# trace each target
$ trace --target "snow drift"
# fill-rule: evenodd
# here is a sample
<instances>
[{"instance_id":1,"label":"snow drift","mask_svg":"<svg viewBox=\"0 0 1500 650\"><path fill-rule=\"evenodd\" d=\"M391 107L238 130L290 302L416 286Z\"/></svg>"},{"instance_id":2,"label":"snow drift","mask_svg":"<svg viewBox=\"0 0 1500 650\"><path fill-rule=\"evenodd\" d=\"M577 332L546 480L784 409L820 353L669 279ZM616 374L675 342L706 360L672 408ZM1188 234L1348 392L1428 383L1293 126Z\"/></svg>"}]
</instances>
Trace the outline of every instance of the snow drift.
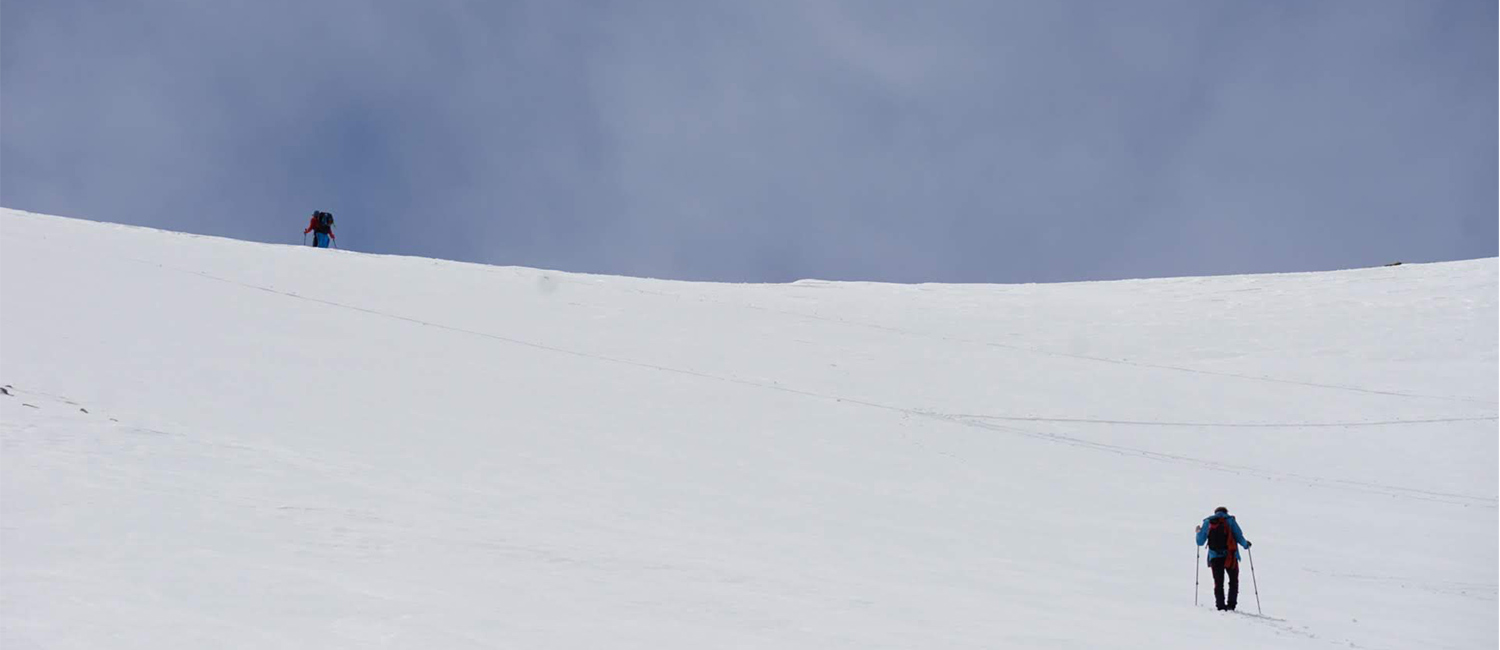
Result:
<instances>
[{"instance_id":1,"label":"snow drift","mask_svg":"<svg viewBox=\"0 0 1500 650\"><path fill-rule=\"evenodd\" d=\"M0 413L0 646L22 648L1375 648L1494 648L1497 642L1497 263L1494 259L1322 273L1042 285L710 284L607 277L258 244L6 211L0 224ZM1193 527L1217 505L1228 505L1252 542L1262 617L1246 566L1239 615L1214 612L1208 571L1195 608Z\"/></svg>"}]
</instances>

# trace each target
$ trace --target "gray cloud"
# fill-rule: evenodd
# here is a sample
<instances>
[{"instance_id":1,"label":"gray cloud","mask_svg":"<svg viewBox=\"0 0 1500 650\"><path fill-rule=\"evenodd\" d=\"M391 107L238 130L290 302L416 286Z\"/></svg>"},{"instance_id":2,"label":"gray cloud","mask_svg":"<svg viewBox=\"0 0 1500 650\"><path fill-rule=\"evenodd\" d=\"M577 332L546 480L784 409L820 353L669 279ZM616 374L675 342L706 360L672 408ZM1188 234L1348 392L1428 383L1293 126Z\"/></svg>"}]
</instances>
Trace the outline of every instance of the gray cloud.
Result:
<instances>
[{"instance_id":1,"label":"gray cloud","mask_svg":"<svg viewBox=\"0 0 1500 650\"><path fill-rule=\"evenodd\" d=\"M318 207L338 213L342 244L358 249L585 271L702 279L783 281L803 277L913 281L1025 281L1316 269L1497 255L1495 3L949 2L564 3L178 2L9 1L0 24L0 202L12 207L268 241L298 241L305 214Z\"/></svg>"}]
</instances>

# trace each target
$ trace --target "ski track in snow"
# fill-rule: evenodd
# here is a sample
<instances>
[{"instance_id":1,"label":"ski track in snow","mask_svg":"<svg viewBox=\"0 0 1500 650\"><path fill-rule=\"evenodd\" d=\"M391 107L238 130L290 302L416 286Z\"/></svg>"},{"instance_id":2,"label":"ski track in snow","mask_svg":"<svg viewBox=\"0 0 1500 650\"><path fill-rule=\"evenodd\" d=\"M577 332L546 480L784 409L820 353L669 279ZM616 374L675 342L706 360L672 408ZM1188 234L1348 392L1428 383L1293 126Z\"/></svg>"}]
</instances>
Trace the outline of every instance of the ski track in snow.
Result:
<instances>
[{"instance_id":1,"label":"ski track in snow","mask_svg":"<svg viewBox=\"0 0 1500 650\"><path fill-rule=\"evenodd\" d=\"M987 347L1038 355L1225 378L1385 396L1460 402L1494 406L1495 399L1449 395L1436 395L1404 391L1382 390L1350 385L1325 383L1218 371L1181 366L1102 357L931 333L843 318L837 318L746 303L722 301L699 297L689 298L669 292L608 287L609 290L656 296L770 313L807 320L892 333L907 337L924 338L967 345ZM153 260L121 257L135 262L192 274L245 287L410 321L540 348L570 354L575 352L511 338L438 325L415 318L400 316L300 295L220 277L194 270L175 268ZM1411 421L1420 423L1433 422L1466 421L1466 417ZM1341 426L1337 424L1312 424L1296 426ZM1499 415L1473 419L1498 419ZM1378 424L1397 424L1405 421Z\"/></svg>"},{"instance_id":2,"label":"ski track in snow","mask_svg":"<svg viewBox=\"0 0 1500 650\"><path fill-rule=\"evenodd\" d=\"M1154 451L1142 448L1091 441L1065 435L1039 432L974 420L954 419L970 426L1021 435L1046 441L1166 462L1187 464L1206 469L1238 475L1253 476L1268 479L1303 482L1309 485L1462 506L1474 506L1494 509L1500 506L1500 498L1425 490L1385 484L1336 479L1271 470Z\"/></svg>"},{"instance_id":3,"label":"ski track in snow","mask_svg":"<svg viewBox=\"0 0 1500 650\"><path fill-rule=\"evenodd\" d=\"M1423 399L1464 402L1492 406L1493 400L1475 397L1427 394L1404 391L1379 390L1356 386L1305 381L1265 376L1251 375L1088 355L1049 350L1032 347L944 335L939 335L902 328L841 318L835 318L795 311L778 309L750 304L736 303L700 298L695 301L760 311L810 320L892 333L908 337L925 338L966 345L981 346L1038 355L1185 373L1196 374L1232 379L1282 384L1367 394ZM666 292L632 289L636 293L683 299L680 295Z\"/></svg>"},{"instance_id":4,"label":"ski track in snow","mask_svg":"<svg viewBox=\"0 0 1500 650\"><path fill-rule=\"evenodd\" d=\"M1384 646L1371 646L1344 639L1325 638L1306 626L1294 623L1285 619L1273 617L1241 610L1237 610L1230 612L1213 612L1218 615L1251 622L1258 625L1263 625L1273 630L1280 636L1301 638L1321 642L1340 647L1349 648L1356 650L1397 650Z\"/></svg>"},{"instance_id":5,"label":"ski track in snow","mask_svg":"<svg viewBox=\"0 0 1500 650\"><path fill-rule=\"evenodd\" d=\"M147 260L127 258L131 261L249 289L427 327L583 358L787 393L817 399L857 405L938 420L962 426L1016 434L1040 440L1156 461L1185 464L1212 471L1270 479L1299 481L1309 485L1454 505L1500 509L1500 497L1448 493L1379 483L1355 481L1276 471L1160 452L1142 448L1089 441L1075 437L1034 431L982 421L974 417L948 414L814 392L787 386L678 368L647 362L596 354L449 325L229 279L204 272L178 268ZM1426 422L1479 421L1497 419L1486 416L1474 418L1435 418ZM1423 398L1430 396L1359 389L1350 389L1360 392ZM1360 423L1369 426L1383 426L1424 422L1418 419L1392 422ZM1314 423L1309 426L1354 426L1349 424ZM1183 423L1158 423L1153 424L1168 426L1189 426ZM1348 388L1315 384L1305 384L1322 388ZM1306 382L1280 382L1298 384Z\"/></svg>"},{"instance_id":6,"label":"ski track in snow","mask_svg":"<svg viewBox=\"0 0 1500 650\"><path fill-rule=\"evenodd\" d=\"M1307 568L1305 572L1333 578L1388 583L1444 595L1454 595L1496 601L1496 584L1435 581L1409 578L1330 573ZM1239 610L1234 612L1213 612L1217 615L1230 617L1265 626L1279 636L1305 639L1358 650L1391 650L1383 647L1366 645L1345 639L1325 638L1307 626L1277 617ZM350 518L377 523L385 521L376 513L313 505L289 505L277 500L251 500L214 497L226 504L287 513L291 516L306 514L319 519L333 513L346 520ZM529 557L545 562L566 562L608 570L610 566L582 556L571 556L563 551L493 543L483 543L496 552ZM243 445L211 442L198 437L122 424L125 432L172 437L194 444L222 447L236 452L260 455L274 454L297 461L296 455ZM90 411L75 400L60 394L6 385L10 397L32 396L33 400L45 404L49 401L67 411L81 412L116 423L118 419L96 411ZM384 548L376 542L347 534L337 527L327 528L325 542L332 549L352 547L377 552ZM143 492L180 496L178 492L136 487ZM322 471L330 469L324 462L307 460ZM660 565L656 570L681 571L676 566ZM911 414L948 420L947 416L913 413ZM731 575L725 578L735 582L744 578ZM1172 458L1176 460L1200 462L1195 459ZM478 638L470 638L473 642L483 645Z\"/></svg>"},{"instance_id":7,"label":"ski track in snow","mask_svg":"<svg viewBox=\"0 0 1500 650\"><path fill-rule=\"evenodd\" d=\"M1304 568L1305 572L1323 577L1360 582L1369 582L1396 585L1403 589L1411 589L1425 591L1432 593L1492 602L1500 602L1500 586L1495 583L1488 583L1438 580L1422 577L1369 575L1332 572L1309 568Z\"/></svg>"},{"instance_id":8,"label":"ski track in snow","mask_svg":"<svg viewBox=\"0 0 1500 650\"><path fill-rule=\"evenodd\" d=\"M977 420L987 420L1120 425L1141 426L1202 428L1266 428L1275 429L1298 428L1347 428L1396 426L1422 424L1491 421L1500 420L1498 416L1478 416L1362 421L1312 422L1182 422L1085 418L986 415L980 414L946 414L952 417Z\"/></svg>"}]
</instances>

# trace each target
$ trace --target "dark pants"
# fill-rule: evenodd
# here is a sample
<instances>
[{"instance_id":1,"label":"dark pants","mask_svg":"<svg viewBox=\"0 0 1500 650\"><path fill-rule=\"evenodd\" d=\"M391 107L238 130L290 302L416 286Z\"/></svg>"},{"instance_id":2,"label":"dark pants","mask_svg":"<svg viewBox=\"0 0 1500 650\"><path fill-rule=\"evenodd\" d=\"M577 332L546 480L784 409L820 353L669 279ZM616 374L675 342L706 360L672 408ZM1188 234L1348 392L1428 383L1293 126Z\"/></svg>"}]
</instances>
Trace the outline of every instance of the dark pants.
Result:
<instances>
[{"instance_id":1,"label":"dark pants","mask_svg":"<svg viewBox=\"0 0 1500 650\"><path fill-rule=\"evenodd\" d=\"M1235 610L1237 602L1239 571L1238 565L1226 570L1225 565L1226 557L1217 557L1209 561L1214 581L1214 591L1217 608L1223 610ZM1224 580L1226 572L1228 574L1229 584L1227 603L1224 590Z\"/></svg>"}]
</instances>

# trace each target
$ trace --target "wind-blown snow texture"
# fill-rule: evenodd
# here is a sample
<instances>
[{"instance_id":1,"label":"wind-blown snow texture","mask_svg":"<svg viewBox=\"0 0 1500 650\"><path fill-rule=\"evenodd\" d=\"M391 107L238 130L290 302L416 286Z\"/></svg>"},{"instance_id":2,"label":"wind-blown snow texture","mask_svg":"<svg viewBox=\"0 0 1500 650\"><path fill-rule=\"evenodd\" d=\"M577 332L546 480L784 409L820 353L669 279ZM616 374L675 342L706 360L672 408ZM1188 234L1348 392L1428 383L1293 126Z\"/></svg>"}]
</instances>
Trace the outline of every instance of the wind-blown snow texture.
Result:
<instances>
[{"instance_id":1,"label":"wind-blown snow texture","mask_svg":"<svg viewBox=\"0 0 1500 650\"><path fill-rule=\"evenodd\" d=\"M1320 273L1047 285L705 284L582 275L247 243L6 211L0 214L0 381L13 395L0 395L0 647L23 648L1333 648L1495 648L1497 641L1497 260ZM1194 525L1220 503L1234 511L1252 542L1264 617L1215 613L1207 570L1193 607ZM1257 611L1248 569L1240 609Z\"/></svg>"}]
</instances>

